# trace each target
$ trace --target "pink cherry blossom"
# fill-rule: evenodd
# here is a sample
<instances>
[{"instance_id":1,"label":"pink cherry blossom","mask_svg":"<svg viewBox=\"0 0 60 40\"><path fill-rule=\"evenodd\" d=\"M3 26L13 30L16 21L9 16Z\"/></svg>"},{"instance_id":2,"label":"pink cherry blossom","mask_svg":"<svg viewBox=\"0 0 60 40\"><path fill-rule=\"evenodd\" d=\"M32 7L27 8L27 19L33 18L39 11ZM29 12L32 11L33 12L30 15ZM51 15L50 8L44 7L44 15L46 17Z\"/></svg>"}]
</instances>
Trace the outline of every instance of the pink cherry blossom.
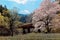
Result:
<instances>
[{"instance_id":1,"label":"pink cherry blossom","mask_svg":"<svg viewBox=\"0 0 60 40\"><path fill-rule=\"evenodd\" d=\"M56 11L60 11L60 8L59 1L56 1L52 2L52 0L43 0L43 1L38 9L35 10L33 15L32 18L32 22L35 27L35 30L37 28L38 30L39 23L38 25L37 22L42 22L39 20L43 20L49 15L51 17L52 17L58 12ZM43 23L39 25L45 25L44 24L44 22L42 21ZM40 30L42 27L44 26L41 26ZM37 24L38 26L36 26Z\"/></svg>"}]
</instances>

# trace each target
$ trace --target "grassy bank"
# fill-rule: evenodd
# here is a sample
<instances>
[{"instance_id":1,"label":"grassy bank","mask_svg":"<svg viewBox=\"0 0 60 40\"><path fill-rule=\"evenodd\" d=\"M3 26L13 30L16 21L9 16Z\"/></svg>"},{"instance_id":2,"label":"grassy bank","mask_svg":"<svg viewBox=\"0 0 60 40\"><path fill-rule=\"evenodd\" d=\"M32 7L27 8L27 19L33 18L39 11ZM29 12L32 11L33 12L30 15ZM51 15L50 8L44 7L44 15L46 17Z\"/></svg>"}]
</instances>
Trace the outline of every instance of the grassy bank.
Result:
<instances>
[{"instance_id":1,"label":"grassy bank","mask_svg":"<svg viewBox=\"0 0 60 40\"><path fill-rule=\"evenodd\" d=\"M21 35L23 34L19 35L18 35L11 37L12 36L2 37L4 36L0 37L0 40L60 40L60 34L55 34L57 33L51 34L53 33L49 34L39 33L31 33L27 34Z\"/></svg>"}]
</instances>

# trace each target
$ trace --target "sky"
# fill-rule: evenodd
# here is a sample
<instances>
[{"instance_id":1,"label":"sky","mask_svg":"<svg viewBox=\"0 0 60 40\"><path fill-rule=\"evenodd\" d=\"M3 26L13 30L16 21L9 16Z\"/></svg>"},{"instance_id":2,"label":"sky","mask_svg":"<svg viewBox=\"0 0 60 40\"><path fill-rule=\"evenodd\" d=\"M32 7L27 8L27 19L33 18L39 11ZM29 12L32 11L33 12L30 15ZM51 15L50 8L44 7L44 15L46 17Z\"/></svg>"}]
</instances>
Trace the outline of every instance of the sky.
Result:
<instances>
[{"instance_id":1,"label":"sky","mask_svg":"<svg viewBox=\"0 0 60 40\"><path fill-rule=\"evenodd\" d=\"M8 9L11 9L16 8L17 9L19 14L30 14L31 13L41 5L39 4L43 1L41 0L0 0L0 5L4 5L2 6L6 5Z\"/></svg>"}]
</instances>

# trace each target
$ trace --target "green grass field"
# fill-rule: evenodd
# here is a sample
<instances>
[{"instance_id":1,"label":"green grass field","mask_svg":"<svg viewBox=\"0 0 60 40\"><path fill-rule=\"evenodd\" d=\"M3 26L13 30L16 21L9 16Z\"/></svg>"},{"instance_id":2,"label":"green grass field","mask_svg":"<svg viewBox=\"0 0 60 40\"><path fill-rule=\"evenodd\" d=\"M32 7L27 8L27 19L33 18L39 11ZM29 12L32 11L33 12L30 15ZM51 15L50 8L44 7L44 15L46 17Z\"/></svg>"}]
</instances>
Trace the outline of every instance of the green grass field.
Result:
<instances>
[{"instance_id":1,"label":"green grass field","mask_svg":"<svg viewBox=\"0 0 60 40\"><path fill-rule=\"evenodd\" d=\"M6 37L1 36L0 39L1 40L60 40L60 34L59 33L55 33L51 34L53 33L48 34L40 33L28 33L30 34L26 34L22 35L23 34L19 35L16 35L12 37L10 36L4 36Z\"/></svg>"}]
</instances>

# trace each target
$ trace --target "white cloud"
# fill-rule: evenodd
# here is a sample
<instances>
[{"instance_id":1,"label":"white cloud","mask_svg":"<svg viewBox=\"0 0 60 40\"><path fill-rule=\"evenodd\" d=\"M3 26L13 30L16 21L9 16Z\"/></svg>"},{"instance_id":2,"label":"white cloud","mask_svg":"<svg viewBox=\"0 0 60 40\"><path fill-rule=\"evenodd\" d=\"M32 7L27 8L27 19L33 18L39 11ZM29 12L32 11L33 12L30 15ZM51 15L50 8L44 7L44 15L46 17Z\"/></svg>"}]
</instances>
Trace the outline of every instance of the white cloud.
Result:
<instances>
[{"instance_id":1,"label":"white cloud","mask_svg":"<svg viewBox=\"0 0 60 40\"><path fill-rule=\"evenodd\" d=\"M19 12L22 14L30 14L30 11L28 10L23 10Z\"/></svg>"},{"instance_id":2,"label":"white cloud","mask_svg":"<svg viewBox=\"0 0 60 40\"><path fill-rule=\"evenodd\" d=\"M29 0L33 2L38 1L36 0Z\"/></svg>"},{"instance_id":3,"label":"white cloud","mask_svg":"<svg viewBox=\"0 0 60 40\"><path fill-rule=\"evenodd\" d=\"M31 13L27 10L24 10L24 12L29 13Z\"/></svg>"},{"instance_id":4,"label":"white cloud","mask_svg":"<svg viewBox=\"0 0 60 40\"><path fill-rule=\"evenodd\" d=\"M26 4L28 0L7 0L10 1L15 2L19 4Z\"/></svg>"},{"instance_id":5,"label":"white cloud","mask_svg":"<svg viewBox=\"0 0 60 40\"><path fill-rule=\"evenodd\" d=\"M24 4L23 5L27 3L28 2L34 2L38 0L7 0L13 2L20 4Z\"/></svg>"}]
</instances>

